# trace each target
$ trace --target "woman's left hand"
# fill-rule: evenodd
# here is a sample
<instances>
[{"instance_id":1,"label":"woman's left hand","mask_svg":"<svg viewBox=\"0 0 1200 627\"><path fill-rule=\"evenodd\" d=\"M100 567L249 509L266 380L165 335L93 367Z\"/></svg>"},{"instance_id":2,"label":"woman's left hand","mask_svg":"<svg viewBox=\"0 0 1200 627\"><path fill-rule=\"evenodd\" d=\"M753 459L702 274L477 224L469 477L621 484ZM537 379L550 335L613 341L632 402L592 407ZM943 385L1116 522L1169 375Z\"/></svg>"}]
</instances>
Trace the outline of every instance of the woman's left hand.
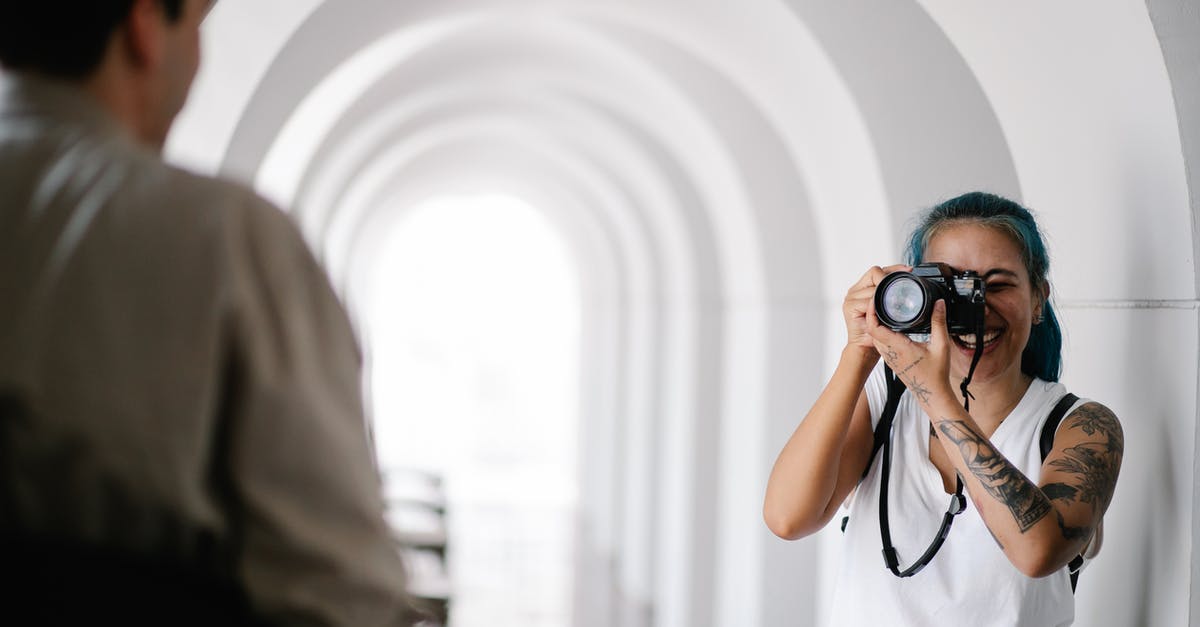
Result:
<instances>
[{"instance_id":1,"label":"woman's left hand","mask_svg":"<svg viewBox=\"0 0 1200 627\"><path fill-rule=\"evenodd\" d=\"M926 343L915 342L905 335L894 331L880 324L872 307L867 315L867 329L872 338L879 353L894 372L927 410L933 399L942 396L953 399L953 391L949 381L949 363L951 343L946 326L945 301L940 299L935 303L931 318L930 342Z\"/></svg>"}]
</instances>

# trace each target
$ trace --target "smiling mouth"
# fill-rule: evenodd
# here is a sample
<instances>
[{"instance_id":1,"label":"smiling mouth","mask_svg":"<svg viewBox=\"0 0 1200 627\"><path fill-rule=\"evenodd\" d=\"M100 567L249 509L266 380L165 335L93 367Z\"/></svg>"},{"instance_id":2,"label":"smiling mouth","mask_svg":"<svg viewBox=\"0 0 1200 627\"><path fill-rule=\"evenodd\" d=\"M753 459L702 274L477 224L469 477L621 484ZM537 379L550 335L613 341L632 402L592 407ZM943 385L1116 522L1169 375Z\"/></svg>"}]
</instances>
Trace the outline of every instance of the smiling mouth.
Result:
<instances>
[{"instance_id":1,"label":"smiling mouth","mask_svg":"<svg viewBox=\"0 0 1200 627\"><path fill-rule=\"evenodd\" d=\"M976 346L976 336L973 332L972 334L961 334L951 336L957 345L968 350L975 350ZM986 331L983 337L983 346L985 350L990 346L993 345L1002 334L1004 329L991 329Z\"/></svg>"}]
</instances>

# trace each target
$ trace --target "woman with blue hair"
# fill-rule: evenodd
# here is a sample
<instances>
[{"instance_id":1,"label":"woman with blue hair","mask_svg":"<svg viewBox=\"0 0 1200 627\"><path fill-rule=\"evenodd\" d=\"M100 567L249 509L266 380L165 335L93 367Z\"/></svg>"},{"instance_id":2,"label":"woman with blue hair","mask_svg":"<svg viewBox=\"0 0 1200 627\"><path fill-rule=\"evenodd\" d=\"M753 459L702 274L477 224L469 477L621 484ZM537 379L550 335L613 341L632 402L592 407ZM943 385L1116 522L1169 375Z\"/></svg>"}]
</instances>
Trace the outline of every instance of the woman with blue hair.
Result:
<instances>
[{"instance_id":1,"label":"woman with blue hair","mask_svg":"<svg viewBox=\"0 0 1200 627\"><path fill-rule=\"evenodd\" d=\"M833 625L1070 625L1074 617L1073 588L1078 569L1099 550L1101 521L1115 488L1123 452L1123 434L1117 417L1101 404L1069 395L1060 382L1062 333L1050 300L1048 255L1034 217L1022 205L992 194L973 192L947 201L926 212L909 239L907 265L871 268L848 292L842 308L849 336L834 374L777 459L767 489L763 515L773 533L791 540L820 531L844 506L850 513L843 521L846 544L831 615ZM948 331L946 296L938 297L928 317L928 341L921 341L880 322L875 290L888 275L935 263L961 290L976 286L984 298L968 331L953 315Z\"/></svg>"}]
</instances>

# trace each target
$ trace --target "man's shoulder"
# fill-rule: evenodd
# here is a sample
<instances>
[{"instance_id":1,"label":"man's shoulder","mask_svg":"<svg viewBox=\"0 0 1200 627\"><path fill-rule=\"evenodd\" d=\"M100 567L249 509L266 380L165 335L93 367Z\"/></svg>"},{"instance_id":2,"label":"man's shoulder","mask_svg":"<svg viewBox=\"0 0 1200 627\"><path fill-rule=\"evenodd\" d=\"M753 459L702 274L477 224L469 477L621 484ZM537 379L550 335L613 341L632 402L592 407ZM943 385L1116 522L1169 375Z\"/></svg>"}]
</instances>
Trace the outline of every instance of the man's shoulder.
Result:
<instances>
[{"instance_id":1,"label":"man's shoulder","mask_svg":"<svg viewBox=\"0 0 1200 627\"><path fill-rule=\"evenodd\" d=\"M133 195L130 202L148 205L161 212L163 219L184 222L199 221L212 224L221 224L230 229L245 230L264 235L280 231L282 236L291 236L296 229L285 212L245 184L224 178L196 173L151 157L152 163L146 163L144 167L137 168L128 188Z\"/></svg>"},{"instance_id":2,"label":"man's shoulder","mask_svg":"<svg viewBox=\"0 0 1200 627\"><path fill-rule=\"evenodd\" d=\"M248 217L261 216L258 221L272 222L282 212L246 185L230 180L189 171L165 161L159 154L136 143L123 134L108 129L76 124L51 125L40 121L23 128L10 123L0 135L0 163L9 181L18 185L21 180L42 186L50 185L67 192L58 199L68 204L78 204L86 198L102 202L107 208L140 222L177 221L188 222L188 215L200 214L209 222L216 220L244 220ZM31 186L27 191L31 196L36 192Z\"/></svg>"},{"instance_id":3,"label":"man's shoulder","mask_svg":"<svg viewBox=\"0 0 1200 627\"><path fill-rule=\"evenodd\" d=\"M132 175L130 181L134 189L183 206L191 204L213 207L227 207L234 211L261 211L275 208L247 185L232 180L191 171L170 163L149 152L129 154Z\"/></svg>"}]
</instances>

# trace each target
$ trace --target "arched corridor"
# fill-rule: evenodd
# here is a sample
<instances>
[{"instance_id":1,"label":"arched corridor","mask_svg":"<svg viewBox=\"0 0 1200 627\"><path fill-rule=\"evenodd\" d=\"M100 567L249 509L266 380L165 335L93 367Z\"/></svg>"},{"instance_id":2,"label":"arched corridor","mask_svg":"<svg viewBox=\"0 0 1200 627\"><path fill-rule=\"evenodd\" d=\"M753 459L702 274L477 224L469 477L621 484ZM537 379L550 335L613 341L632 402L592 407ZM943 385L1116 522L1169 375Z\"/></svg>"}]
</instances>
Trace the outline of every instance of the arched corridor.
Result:
<instances>
[{"instance_id":1,"label":"arched corridor","mask_svg":"<svg viewBox=\"0 0 1200 627\"><path fill-rule=\"evenodd\" d=\"M525 0L443 2L372 0L266 0L218 3L205 24L206 62L167 148L176 163L249 182L293 213L362 328L385 328L369 314L382 279L393 226L429 199L499 194L527 201L563 242L577 286L578 338L570 385L578 414L557 434L572 439L577 521L568 605L575 625L683 627L820 624L838 545L836 530L790 544L773 537L761 521L762 496L771 462L830 374L844 335L839 306L847 287L870 265L895 262L915 212L968 189L985 189L1015 198L1035 210L1050 238L1054 293L1067 329L1065 383L1082 396L1100 397L1124 420L1127 462L1107 521L1105 553L1086 571L1077 599L1077 625L1200 624L1200 568L1191 557L1200 535L1196 466L1200 329L1195 223L1200 195L1200 16L1188 1L1000 5L924 0L872 4L825 1ZM461 231L501 236L498 226L463 215Z\"/></svg>"}]
</instances>

